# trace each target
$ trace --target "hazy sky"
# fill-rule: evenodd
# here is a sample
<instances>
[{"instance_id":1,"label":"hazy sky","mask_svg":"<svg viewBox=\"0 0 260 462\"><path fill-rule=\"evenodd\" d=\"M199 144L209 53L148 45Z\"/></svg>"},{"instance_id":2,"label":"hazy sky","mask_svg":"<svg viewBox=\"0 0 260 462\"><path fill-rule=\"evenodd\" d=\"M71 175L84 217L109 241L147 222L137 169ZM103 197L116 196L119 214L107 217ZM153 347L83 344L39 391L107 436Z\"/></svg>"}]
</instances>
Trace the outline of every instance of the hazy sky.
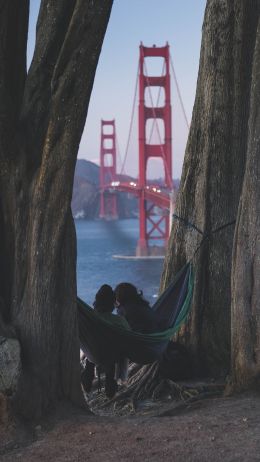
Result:
<instances>
[{"instance_id":1,"label":"hazy sky","mask_svg":"<svg viewBox=\"0 0 260 462\"><path fill-rule=\"evenodd\" d=\"M134 94L139 54L139 45L141 40L145 46L163 46L168 41L184 104L190 122L195 93L198 68L201 37L201 31L206 0L115 0L103 45L98 65L85 128L80 146L78 157L98 162L100 145L100 119L115 119L120 158L124 157L129 130ZM173 124L172 128L173 148L173 178L180 177L184 151L188 133L177 96L175 87L172 81L172 104ZM136 101L134 120L126 166L127 173L136 175L138 168L137 137L137 107L138 101ZM33 51L35 36L35 27L40 0L31 0L30 28L28 46L28 61L30 62ZM161 167L151 161L149 168L149 176L159 176ZM162 73L158 65L157 74Z\"/></svg>"}]
</instances>

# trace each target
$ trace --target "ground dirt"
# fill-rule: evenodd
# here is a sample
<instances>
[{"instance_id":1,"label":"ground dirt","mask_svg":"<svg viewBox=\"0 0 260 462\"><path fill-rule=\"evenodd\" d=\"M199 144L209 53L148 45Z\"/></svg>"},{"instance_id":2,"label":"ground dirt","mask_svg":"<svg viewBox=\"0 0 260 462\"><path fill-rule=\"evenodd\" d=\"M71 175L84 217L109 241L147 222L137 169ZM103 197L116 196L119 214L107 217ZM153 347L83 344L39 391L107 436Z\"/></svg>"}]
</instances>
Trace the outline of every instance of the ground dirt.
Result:
<instances>
[{"instance_id":1,"label":"ground dirt","mask_svg":"<svg viewBox=\"0 0 260 462\"><path fill-rule=\"evenodd\" d=\"M89 415L80 411L63 406L48 420L30 428L17 422L11 421L0 424L0 460L7 462L16 461L37 462L48 461L63 462L67 461L75 462L146 461L156 462L167 461L199 461L216 461L229 462L260 461L260 395L245 394L237 396L199 399L189 404L166 402L143 402L134 415Z\"/></svg>"}]
</instances>

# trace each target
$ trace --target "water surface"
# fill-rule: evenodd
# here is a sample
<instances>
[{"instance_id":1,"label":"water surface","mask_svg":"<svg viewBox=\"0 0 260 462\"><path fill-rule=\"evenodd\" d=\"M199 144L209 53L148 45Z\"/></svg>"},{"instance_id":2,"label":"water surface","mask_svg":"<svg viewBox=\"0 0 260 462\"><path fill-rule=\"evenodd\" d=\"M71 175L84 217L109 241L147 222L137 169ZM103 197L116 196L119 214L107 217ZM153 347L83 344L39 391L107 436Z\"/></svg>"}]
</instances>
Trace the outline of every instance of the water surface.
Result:
<instances>
[{"instance_id":1,"label":"water surface","mask_svg":"<svg viewBox=\"0 0 260 462\"><path fill-rule=\"evenodd\" d=\"M163 260L123 260L113 258L113 255L135 255L135 250L138 238L139 230L138 219L129 219L107 222L99 220L94 221L76 220L77 242L77 250L78 254L77 263L77 277L78 295L88 303L92 304L95 294L100 286L105 283L110 284L113 288L120 282L131 282L140 289L142 289L145 297L152 303L154 302L158 292L163 264Z\"/></svg>"}]
</instances>

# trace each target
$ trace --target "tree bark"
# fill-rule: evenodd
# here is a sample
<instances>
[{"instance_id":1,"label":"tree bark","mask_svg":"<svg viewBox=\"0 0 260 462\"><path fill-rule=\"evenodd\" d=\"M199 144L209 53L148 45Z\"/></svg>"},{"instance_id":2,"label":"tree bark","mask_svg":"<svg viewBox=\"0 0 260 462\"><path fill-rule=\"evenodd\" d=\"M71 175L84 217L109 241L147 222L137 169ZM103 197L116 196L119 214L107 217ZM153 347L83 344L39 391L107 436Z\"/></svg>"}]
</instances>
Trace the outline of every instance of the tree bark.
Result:
<instances>
[{"instance_id":1,"label":"tree bark","mask_svg":"<svg viewBox=\"0 0 260 462\"><path fill-rule=\"evenodd\" d=\"M238 0L208 0L205 13L197 88L192 120L186 151L180 189L177 199L176 214L194 224L202 231L204 236L209 235L194 257L194 253L203 238L201 234L184 226L182 222L176 220L172 230L162 280L162 288L168 285L174 274L187 261L193 258L195 273L195 286L190 321L180 333L180 339L188 345L194 357L196 370L201 373L224 374L230 369L230 340L231 267L234 229L231 225L212 235L213 230L236 219L245 168L248 134L248 120L254 46L257 32L257 0L242 2Z\"/></svg>"},{"instance_id":2,"label":"tree bark","mask_svg":"<svg viewBox=\"0 0 260 462\"><path fill-rule=\"evenodd\" d=\"M39 417L59 399L67 399L79 403L81 399L79 375L79 347L77 329L76 296L76 256L75 231L70 206L75 165L78 148L85 121L96 68L113 0L94 1L78 0L42 0L38 21L35 54L27 77L25 73L28 14L28 1L16 0L11 10L9 2L2 0L0 4L0 32L1 36L0 59L0 158L1 165L0 188L0 235L1 239L0 258L1 277L0 294L5 302L4 320L14 325L22 347L22 359L23 371L16 401L18 411L29 417ZM19 36L14 30L21 30Z\"/></svg>"},{"instance_id":3,"label":"tree bark","mask_svg":"<svg viewBox=\"0 0 260 462\"><path fill-rule=\"evenodd\" d=\"M259 17L260 11L259 3L258 18L258 29L255 46L251 90L249 126L247 153L247 160L242 192L237 219L237 225L234 239L232 277L232 307L231 311L232 327L232 380L234 389L243 389L260 385L260 378L260 244L260 237L259 233L260 227L260 21Z\"/></svg>"}]
</instances>

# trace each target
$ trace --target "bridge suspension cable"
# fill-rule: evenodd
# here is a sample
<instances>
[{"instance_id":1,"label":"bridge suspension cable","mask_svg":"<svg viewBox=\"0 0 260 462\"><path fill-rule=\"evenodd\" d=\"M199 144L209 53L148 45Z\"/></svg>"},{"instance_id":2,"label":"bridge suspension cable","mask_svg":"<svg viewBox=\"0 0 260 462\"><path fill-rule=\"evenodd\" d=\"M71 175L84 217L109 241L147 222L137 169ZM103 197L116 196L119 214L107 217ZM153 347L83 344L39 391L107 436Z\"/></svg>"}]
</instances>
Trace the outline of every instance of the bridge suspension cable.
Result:
<instances>
[{"instance_id":1,"label":"bridge suspension cable","mask_svg":"<svg viewBox=\"0 0 260 462\"><path fill-rule=\"evenodd\" d=\"M122 175L125 170L125 166L128 153L129 149L131 136L133 127L134 114L136 101L137 96L138 84L139 68L139 64L138 62L137 70L135 86L135 89L133 102L131 114L131 118L129 131L127 141L124 157L120 173Z\"/></svg>"},{"instance_id":2,"label":"bridge suspension cable","mask_svg":"<svg viewBox=\"0 0 260 462\"><path fill-rule=\"evenodd\" d=\"M116 133L115 137L116 149L117 156L120 163L121 169L122 169L123 164L121 155L119 143L118 138ZM120 172L123 173L125 172Z\"/></svg>"},{"instance_id":3,"label":"bridge suspension cable","mask_svg":"<svg viewBox=\"0 0 260 462\"><path fill-rule=\"evenodd\" d=\"M155 116L154 104L152 96L151 89L149 82L149 78L145 62L144 60L145 73L146 72L148 84L149 84L148 89L152 106L152 110L154 115L154 119L150 134L149 140L149 144L151 141L152 135L155 125L158 134L160 145L161 143L161 149L162 155L165 161L167 175L168 175L169 178L169 171L167 163L166 164L165 154L162 143L158 124L157 119ZM184 118L188 131L190 127L184 105L179 86L171 55L170 56L170 63L174 80L176 87L177 93L180 103ZM159 101L160 97L161 87L160 88L158 94L156 106L158 106ZM163 75L165 67L165 62L164 62L162 71L162 75ZM171 178L172 186L173 188L173 182Z\"/></svg>"},{"instance_id":4,"label":"bridge suspension cable","mask_svg":"<svg viewBox=\"0 0 260 462\"><path fill-rule=\"evenodd\" d=\"M170 63L174 80L176 86L177 92L182 110L183 114L187 127L188 131L190 129L190 125L188 121L187 115L184 106L183 101L178 83L178 82L175 70L173 65L173 61L171 55L170 56Z\"/></svg>"}]
</instances>

